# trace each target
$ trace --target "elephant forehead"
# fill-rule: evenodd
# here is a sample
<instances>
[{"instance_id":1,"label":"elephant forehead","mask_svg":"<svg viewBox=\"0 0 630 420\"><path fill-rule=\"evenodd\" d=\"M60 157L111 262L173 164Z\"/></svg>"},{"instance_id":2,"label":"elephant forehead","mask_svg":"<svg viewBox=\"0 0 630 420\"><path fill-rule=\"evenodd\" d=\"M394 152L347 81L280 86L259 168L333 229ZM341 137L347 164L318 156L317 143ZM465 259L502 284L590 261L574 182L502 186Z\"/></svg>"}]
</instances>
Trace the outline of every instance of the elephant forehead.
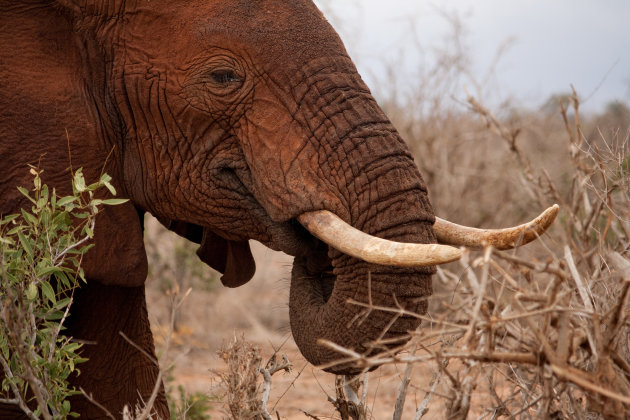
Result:
<instances>
[{"instance_id":1,"label":"elephant forehead","mask_svg":"<svg viewBox=\"0 0 630 420\"><path fill-rule=\"evenodd\" d=\"M270 76L287 77L292 80L305 64L322 58L347 57L347 53L340 38L311 0L222 0L175 2L168 0L154 0L141 4L128 11L119 42L126 50L127 62L145 63L150 62L158 71L172 67L184 71L197 67L220 49L249 62L244 65L253 65L258 71Z\"/></svg>"},{"instance_id":2,"label":"elephant forehead","mask_svg":"<svg viewBox=\"0 0 630 420\"><path fill-rule=\"evenodd\" d=\"M235 0L218 2L216 8L201 18L196 14L197 29L202 38L212 43L215 39L222 39L247 48L250 55L264 57L266 61L285 66L295 63L297 65L325 55L330 56L345 55L345 50L340 39L311 0Z\"/></svg>"}]
</instances>

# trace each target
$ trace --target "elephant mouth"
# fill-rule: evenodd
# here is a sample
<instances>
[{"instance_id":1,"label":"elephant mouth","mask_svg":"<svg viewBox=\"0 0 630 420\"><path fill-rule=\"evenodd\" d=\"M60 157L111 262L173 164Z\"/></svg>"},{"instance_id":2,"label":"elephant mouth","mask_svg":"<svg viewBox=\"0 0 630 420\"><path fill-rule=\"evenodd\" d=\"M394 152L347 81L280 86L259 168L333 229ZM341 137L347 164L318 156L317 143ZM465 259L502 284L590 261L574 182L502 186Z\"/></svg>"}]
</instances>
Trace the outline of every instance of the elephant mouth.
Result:
<instances>
[{"instance_id":1,"label":"elephant mouth","mask_svg":"<svg viewBox=\"0 0 630 420\"><path fill-rule=\"evenodd\" d=\"M390 241L366 234L349 225L333 213L325 210L304 213L297 218L298 224L291 222L297 231L297 236L302 238L302 253L295 255L294 264L294 271L298 268L320 284L322 301L327 302L332 292L335 280L330 252L331 247L345 254L368 263L401 267L426 267L451 262L460 258L462 253L460 249L445 245L404 243Z\"/></svg>"},{"instance_id":2,"label":"elephant mouth","mask_svg":"<svg viewBox=\"0 0 630 420\"><path fill-rule=\"evenodd\" d=\"M490 245L499 250L505 250L526 244L536 239L546 231L555 220L559 207L554 205L529 222L518 226L502 229L479 229L458 225L437 217L434 229L439 244L419 244L394 242L366 234L349 225L333 213L325 210L307 212L290 221L295 236L299 238L301 252L294 252L294 266L311 276L320 279L322 296L326 302L331 295L335 280L330 252L331 248L371 264L418 268L438 265L458 260L462 254L461 250L449 245L479 249Z\"/></svg>"},{"instance_id":3,"label":"elephant mouth","mask_svg":"<svg viewBox=\"0 0 630 420\"><path fill-rule=\"evenodd\" d=\"M458 259L461 254L460 249L444 245L394 242L368 235L355 229L330 212L316 211L301 214L297 219L303 228L296 228L302 237L310 238L308 252L295 257L292 270L289 308L291 328L295 342L306 359L327 371L339 374L355 374L363 370L358 359L349 359L338 351L339 346L366 357L382 352L394 351L409 338L408 332L418 327L419 318L403 314L396 315L376 308L402 308L408 313L424 313L427 308L426 299L431 293L430 276L433 271L432 266ZM490 245L503 249L526 243L542 234L555 218L558 208L554 206L530 223L503 230L479 230L456 225L439 219L434 228L438 241L477 247Z\"/></svg>"},{"instance_id":4,"label":"elephant mouth","mask_svg":"<svg viewBox=\"0 0 630 420\"><path fill-rule=\"evenodd\" d=\"M304 273L313 281L317 288L323 304L327 302L332 294L336 279L333 273L334 269L332 259L330 256L330 248L325 242L313 237L309 247L310 251L305 256L296 256L293 261L292 271Z\"/></svg>"}]
</instances>

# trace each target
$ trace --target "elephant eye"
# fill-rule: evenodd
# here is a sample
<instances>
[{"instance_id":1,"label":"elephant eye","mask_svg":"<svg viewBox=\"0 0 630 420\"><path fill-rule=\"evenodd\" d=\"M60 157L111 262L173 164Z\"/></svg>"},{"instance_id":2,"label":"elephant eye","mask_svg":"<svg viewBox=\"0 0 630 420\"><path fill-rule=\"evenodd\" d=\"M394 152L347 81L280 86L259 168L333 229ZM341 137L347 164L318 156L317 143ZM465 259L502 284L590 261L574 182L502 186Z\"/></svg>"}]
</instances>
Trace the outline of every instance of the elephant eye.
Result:
<instances>
[{"instance_id":1,"label":"elephant eye","mask_svg":"<svg viewBox=\"0 0 630 420\"><path fill-rule=\"evenodd\" d=\"M234 71L227 69L223 69L221 70L216 70L210 73L210 76L215 83L224 85L227 84L241 81L241 78Z\"/></svg>"}]
</instances>

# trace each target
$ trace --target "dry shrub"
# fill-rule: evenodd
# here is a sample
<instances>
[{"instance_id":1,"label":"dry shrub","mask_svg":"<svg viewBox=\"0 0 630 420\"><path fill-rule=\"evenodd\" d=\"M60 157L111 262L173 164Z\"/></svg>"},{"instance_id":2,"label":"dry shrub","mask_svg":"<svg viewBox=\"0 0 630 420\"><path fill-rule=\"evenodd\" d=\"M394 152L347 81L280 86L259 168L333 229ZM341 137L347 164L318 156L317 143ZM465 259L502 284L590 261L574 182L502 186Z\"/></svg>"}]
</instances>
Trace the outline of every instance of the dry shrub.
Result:
<instances>
[{"instance_id":1,"label":"dry shrub","mask_svg":"<svg viewBox=\"0 0 630 420\"><path fill-rule=\"evenodd\" d=\"M259 371L262 361L259 349L241 337L235 337L232 341L226 344L218 351L218 355L227 364L227 371L217 373L221 380L221 387L223 391L225 401L232 419L248 419L259 418L262 411L261 392L258 385Z\"/></svg>"},{"instance_id":2,"label":"dry shrub","mask_svg":"<svg viewBox=\"0 0 630 420\"><path fill-rule=\"evenodd\" d=\"M272 376L276 373L282 371L290 373L292 366L285 354L279 359L276 351L263 367L259 348L250 343L243 336L239 338L234 337L232 341L223 345L217 354L226 363L227 371L215 372L220 380L220 398L226 404L231 419L258 419L271 420L272 418L267 409L267 404L272 384Z\"/></svg>"},{"instance_id":3,"label":"dry shrub","mask_svg":"<svg viewBox=\"0 0 630 420\"><path fill-rule=\"evenodd\" d=\"M425 397L416 403L415 418L612 419L630 418L629 298L630 294L630 112L624 104L611 104L603 114L581 117L578 92L553 97L540 110L520 110L504 103L496 115L481 103L485 86L473 83L477 97L467 94L461 100L462 77L467 78L465 48L439 48L434 67L419 71L421 81L403 91L394 86L400 71L393 70L388 79L395 83L381 85L381 104L408 143L428 185L437 214L459 223L483 227L500 227L522 222L556 202L562 209L553 229L536 243L507 253L490 249L468 252L462 262L438 268L429 316L407 313L399 308L375 308L367 302L355 302L367 311L388 311L393 317L414 316L426 321L401 351L368 358L337 347L337 351L367 368L390 364L407 364L398 395L397 407L405 405L407 388L422 386L409 381L412 368L430 364L434 373L429 385L419 390ZM460 27L454 25L453 45L462 45ZM393 419L400 419L403 411L397 408Z\"/></svg>"},{"instance_id":4,"label":"dry shrub","mask_svg":"<svg viewBox=\"0 0 630 420\"><path fill-rule=\"evenodd\" d=\"M533 245L510 252L501 252L488 248L481 254L469 251L460 263L439 268L435 283L436 294L432 299L432 318L406 312L399 308L376 308L365 302L355 302L367 311L389 311L393 316L415 316L426 321L424 327L413 333L411 342L398 354L387 353L368 358L338 349L367 368L385 364L434 364L434 378L423 402L417 407L416 419L423 418L431 397L443 400L446 419L480 418L595 418L618 419L630 417L630 355L628 344L630 281L630 130L586 128L580 116L578 94L574 93L558 103L558 130L546 134L562 141L562 147L542 148L549 156L542 155L537 146L525 143L522 134L528 132L528 124L541 118L511 116L507 121L496 116L472 97L467 98L471 114L462 116L455 129L473 128L495 143L480 156L472 143L462 153L481 175L477 183L467 180L463 185L447 175L429 179L429 184L452 184L458 193L452 203L444 201L440 205L459 215L457 207L466 202L463 218L487 217L495 226L513 218L511 213L532 215L533 209L559 202L562 211L552 231ZM440 134L446 148L432 150L425 144L415 146L428 152L422 158L449 159L451 143ZM514 172L517 188L490 184L483 179L501 178ZM492 197L479 201L466 197L471 187L478 196L477 190L490 189ZM484 167L485 161L505 152L495 167ZM403 406L408 378L405 374L398 402ZM496 210L498 205L509 209L506 214ZM556 164L543 165L547 159ZM552 176L546 167L557 172Z\"/></svg>"}]
</instances>

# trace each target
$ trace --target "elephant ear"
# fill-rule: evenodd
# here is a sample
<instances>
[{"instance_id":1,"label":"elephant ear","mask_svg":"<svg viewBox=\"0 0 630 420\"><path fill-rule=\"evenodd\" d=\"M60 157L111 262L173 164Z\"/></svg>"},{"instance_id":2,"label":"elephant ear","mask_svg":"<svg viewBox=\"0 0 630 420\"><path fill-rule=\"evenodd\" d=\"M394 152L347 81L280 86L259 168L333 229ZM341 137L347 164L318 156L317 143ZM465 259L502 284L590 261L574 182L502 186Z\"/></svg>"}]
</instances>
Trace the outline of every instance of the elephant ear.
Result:
<instances>
[{"instance_id":1,"label":"elephant ear","mask_svg":"<svg viewBox=\"0 0 630 420\"><path fill-rule=\"evenodd\" d=\"M243 285L249 281L253 276L256 268L254 259L248 241L233 241L225 239L206 228L193 224L182 222L176 222L160 220L160 222L175 233L192 241L200 244L197 254L200 259L209 266L223 274L221 280L224 286L231 288L235 288Z\"/></svg>"},{"instance_id":2,"label":"elephant ear","mask_svg":"<svg viewBox=\"0 0 630 420\"><path fill-rule=\"evenodd\" d=\"M72 194L69 167L83 168L84 177L89 183L98 180L104 171L110 175L117 190L123 191L122 151L103 139L114 139L119 130L118 121L107 117L112 115L110 98L103 87L108 79L108 60L90 46L90 41L77 36L73 22L57 9L74 7L67 15L82 10L79 4L90 0L67 1L64 5L49 1L30 2L29 15L15 28L20 28L20 42L3 38L0 42L0 185L0 215L19 212L20 207L28 208L15 187L28 185L33 182L26 163L37 163L42 171L43 182L56 189L57 197ZM81 264L87 279L113 286L139 286L145 283L147 271L141 221L133 204L128 202L120 205L103 207L96 216L93 246L83 257ZM2 2L0 14L13 3ZM11 45L6 56L4 49Z\"/></svg>"},{"instance_id":3,"label":"elephant ear","mask_svg":"<svg viewBox=\"0 0 630 420\"><path fill-rule=\"evenodd\" d=\"M97 281L105 285L114 286L135 287L143 285L146 279L148 269L146 253L144 248L142 222L141 216L133 205L129 203L107 207L98 213L95 226L93 246L85 255L81 265L85 273L86 278Z\"/></svg>"}]
</instances>

